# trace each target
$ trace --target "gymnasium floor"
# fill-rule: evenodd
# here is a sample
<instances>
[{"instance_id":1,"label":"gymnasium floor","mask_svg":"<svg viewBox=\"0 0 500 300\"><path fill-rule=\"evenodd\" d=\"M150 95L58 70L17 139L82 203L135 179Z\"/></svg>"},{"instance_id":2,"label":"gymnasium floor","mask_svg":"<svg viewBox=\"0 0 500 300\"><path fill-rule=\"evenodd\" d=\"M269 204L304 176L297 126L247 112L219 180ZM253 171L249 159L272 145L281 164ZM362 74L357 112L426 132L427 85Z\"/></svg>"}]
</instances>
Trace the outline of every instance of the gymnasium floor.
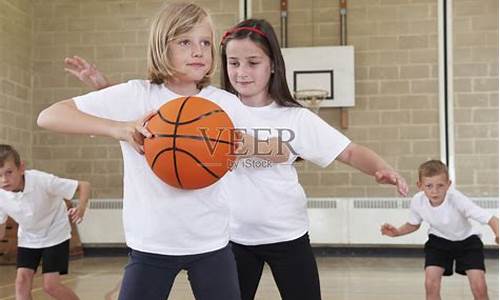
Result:
<instances>
[{"instance_id":1,"label":"gymnasium floor","mask_svg":"<svg viewBox=\"0 0 500 300\"><path fill-rule=\"evenodd\" d=\"M422 258L338 257L318 257L318 263L320 271L323 299L350 300L417 300L425 299L423 284ZM91 300L102 299L113 300L117 298L116 287L120 280L122 269L128 258L122 257L91 257L71 261L70 274L64 277L65 283L76 291L82 300ZM460 300L472 299L466 277L455 275L443 280L442 299ZM14 288L15 266L0 266L0 300L14 299ZM488 271L487 277L490 299L499 299L499 292L498 259L486 259L486 266ZM269 270L265 270L256 299L265 300L280 299ZM169 299L181 300L193 299L185 272L181 273L175 283ZM34 287L33 300L40 300L51 299L42 292L40 277L36 276Z\"/></svg>"}]
</instances>

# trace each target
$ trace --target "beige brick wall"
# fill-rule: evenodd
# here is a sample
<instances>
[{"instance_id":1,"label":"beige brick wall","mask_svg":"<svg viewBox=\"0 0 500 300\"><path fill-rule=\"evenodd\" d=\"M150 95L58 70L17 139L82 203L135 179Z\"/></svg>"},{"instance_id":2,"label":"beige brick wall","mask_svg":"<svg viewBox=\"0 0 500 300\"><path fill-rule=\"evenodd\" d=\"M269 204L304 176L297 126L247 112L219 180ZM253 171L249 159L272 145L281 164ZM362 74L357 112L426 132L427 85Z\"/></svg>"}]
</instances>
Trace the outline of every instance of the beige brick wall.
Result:
<instances>
[{"instance_id":1,"label":"beige brick wall","mask_svg":"<svg viewBox=\"0 0 500 300\"><path fill-rule=\"evenodd\" d=\"M24 160L31 166L32 116L31 87L31 74L32 68L31 64L32 48L32 20L33 10L29 0L23 1L0 1L0 143L10 144L17 148Z\"/></svg>"},{"instance_id":2,"label":"beige brick wall","mask_svg":"<svg viewBox=\"0 0 500 300\"><path fill-rule=\"evenodd\" d=\"M55 134L35 128L31 130L32 121L39 111L54 102L86 92L79 82L64 73L62 60L65 56L77 54L92 60L116 82L134 78L144 78L146 41L149 19L164 1L142 0L91 1L27 0L2 2L0 9L1 24L17 24L12 27L1 26L0 79L2 83L0 111L0 133L0 139L15 143L15 132L25 132L32 140L32 148L25 146L22 154L33 157L35 167L65 176L90 180L94 186L93 197L120 197L122 192L122 168L120 148L114 140L103 138L74 137ZM425 159L439 157L438 103L437 98L437 9L435 0L393 0L389 1L353 0L348 3L348 43L355 46L356 72L356 107L349 109L349 128L343 132L356 142L372 148L404 175L415 192L416 166ZM455 5L456 25L455 75L457 174L459 187L472 195L498 195L498 119L498 24L498 2L494 0L481 1L481 6L472 1L459 0ZM338 1L312 1L290 0L289 46L339 45ZM374 184L371 178L341 164L322 169L308 163L298 164L301 180L310 196L394 196L394 190ZM238 0L203 0L196 2L211 10L219 35L238 20ZM253 16L270 20L279 35L279 1L253 0ZM322 108L320 115L339 129L339 110ZM4 116L10 120L15 114L20 121L4 122ZM10 42L7 48L3 42L5 37ZM31 24L25 30L20 24ZM11 73L11 69L23 71Z\"/></svg>"},{"instance_id":3,"label":"beige brick wall","mask_svg":"<svg viewBox=\"0 0 500 300\"><path fill-rule=\"evenodd\" d=\"M33 0L34 8L34 40L35 50L33 62L34 66L34 115L55 101L70 98L88 91L76 80L64 72L63 60L65 56L76 55L84 57L93 62L115 82L120 82L135 78L146 78L146 48L150 21L152 17L166 1L150 0L128 1L92 1L78 0L70 1L48 0ZM122 197L122 168L121 152L117 142L107 138L98 138L78 137L51 133L40 129L34 129L33 155L36 167L69 177L89 180L93 186L93 197L103 198L110 197ZM204 0L195 1L212 12L213 19L217 29L218 37L227 28L238 21L238 1Z\"/></svg>"},{"instance_id":4,"label":"beige brick wall","mask_svg":"<svg viewBox=\"0 0 500 300\"><path fill-rule=\"evenodd\" d=\"M465 193L481 196L489 196L498 195L498 99L498 22L499 2L495 0L485 1L457 0L454 4L454 33L453 37L455 45L454 54L454 73L455 123L457 184Z\"/></svg>"},{"instance_id":5,"label":"beige brick wall","mask_svg":"<svg viewBox=\"0 0 500 300\"><path fill-rule=\"evenodd\" d=\"M415 193L416 169L421 162L431 158L439 158L439 145L437 63L437 1L400 0L390 1L353 0L348 2L348 44L355 46L356 76L356 106L349 109L349 128L342 131L356 142L370 147L404 175ZM456 30L456 111L457 183L459 188L473 196L498 196L498 0L478 1L456 1L454 13ZM289 0L289 47L335 45L340 44L338 1L311 1ZM369 177L338 163L323 170L305 162L300 168L300 178L310 196L374 196L395 195L393 189L377 185ZM265 0L253 0L253 17L270 19L280 36L279 3ZM335 109L322 109L319 115L339 129L339 112Z\"/></svg>"},{"instance_id":6,"label":"beige brick wall","mask_svg":"<svg viewBox=\"0 0 500 300\"><path fill-rule=\"evenodd\" d=\"M349 108L349 128L342 131L357 143L370 147L378 153L389 163L401 172L415 192L416 170L419 163L429 158L439 158L437 83L437 25L435 1L386 1L354 0L348 2L347 31L349 44L355 46L356 78L356 104L354 108ZM307 46L340 45L340 37L338 1L310 1L290 0L289 5L289 46ZM378 185L369 177L340 163L336 163L324 170L307 163L299 174L308 194L314 196L395 196L394 189ZM254 16L266 18L270 16L278 35L280 35L279 4L270 5L266 0L254 1ZM339 129L339 111L335 109L322 109L319 115Z\"/></svg>"}]
</instances>

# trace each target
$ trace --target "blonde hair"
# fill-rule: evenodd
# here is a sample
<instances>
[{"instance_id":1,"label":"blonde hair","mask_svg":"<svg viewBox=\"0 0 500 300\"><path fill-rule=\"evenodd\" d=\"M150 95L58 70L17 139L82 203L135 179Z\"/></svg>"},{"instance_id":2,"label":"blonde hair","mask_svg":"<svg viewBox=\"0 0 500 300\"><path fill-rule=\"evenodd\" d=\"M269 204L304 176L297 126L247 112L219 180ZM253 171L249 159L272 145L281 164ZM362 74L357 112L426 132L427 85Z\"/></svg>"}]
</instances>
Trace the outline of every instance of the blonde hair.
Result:
<instances>
[{"instance_id":1,"label":"blonde hair","mask_svg":"<svg viewBox=\"0 0 500 300\"><path fill-rule=\"evenodd\" d=\"M216 52L214 38L214 31L212 22L208 14L204 9L197 5L192 3L169 3L160 11L151 24L148 47L147 67L148 79L157 84L161 84L175 76L178 72L172 64L169 58L170 52L168 44L180 35L191 31L194 27L208 17L212 33L211 48L212 62L209 70L200 82L197 83L197 87L201 89L209 85L211 77L215 70L215 62Z\"/></svg>"},{"instance_id":2,"label":"blonde hair","mask_svg":"<svg viewBox=\"0 0 500 300\"><path fill-rule=\"evenodd\" d=\"M418 171L419 181L421 181L423 177L432 177L437 175L444 174L448 177L448 169L446 165L442 162L439 160L430 160L423 163L419 166Z\"/></svg>"}]
</instances>

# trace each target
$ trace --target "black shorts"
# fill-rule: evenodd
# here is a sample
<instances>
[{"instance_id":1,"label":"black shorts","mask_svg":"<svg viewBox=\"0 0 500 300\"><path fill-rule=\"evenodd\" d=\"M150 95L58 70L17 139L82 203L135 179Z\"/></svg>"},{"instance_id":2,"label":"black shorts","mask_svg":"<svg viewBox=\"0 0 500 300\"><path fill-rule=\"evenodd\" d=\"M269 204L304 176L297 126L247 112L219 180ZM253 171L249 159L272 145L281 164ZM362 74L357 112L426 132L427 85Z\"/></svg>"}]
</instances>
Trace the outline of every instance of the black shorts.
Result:
<instances>
[{"instance_id":1,"label":"black shorts","mask_svg":"<svg viewBox=\"0 0 500 300\"><path fill-rule=\"evenodd\" d=\"M29 248L17 247L17 268L27 268L36 271L41 259L42 261L42 273L48 273L59 272L59 274L63 275L68 273L69 253L69 239L59 244L45 248Z\"/></svg>"},{"instance_id":2,"label":"black shorts","mask_svg":"<svg viewBox=\"0 0 500 300\"><path fill-rule=\"evenodd\" d=\"M477 235L473 235L462 241L452 241L430 234L429 239L425 244L425 267L430 266L438 266L445 269L443 276L451 276L453 273L453 265L455 261L455 272L462 275L466 275L465 271L473 269L485 270L483 248L483 243Z\"/></svg>"}]
</instances>

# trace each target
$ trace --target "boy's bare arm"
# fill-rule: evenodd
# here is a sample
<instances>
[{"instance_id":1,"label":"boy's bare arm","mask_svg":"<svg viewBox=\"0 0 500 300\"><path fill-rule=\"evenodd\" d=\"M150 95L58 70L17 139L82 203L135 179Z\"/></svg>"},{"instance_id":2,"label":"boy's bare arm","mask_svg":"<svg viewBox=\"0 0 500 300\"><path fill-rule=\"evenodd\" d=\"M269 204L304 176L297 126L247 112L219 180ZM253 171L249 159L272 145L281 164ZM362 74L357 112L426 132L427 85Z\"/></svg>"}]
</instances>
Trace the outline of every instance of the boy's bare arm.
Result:
<instances>
[{"instance_id":1,"label":"boy's bare arm","mask_svg":"<svg viewBox=\"0 0 500 300\"><path fill-rule=\"evenodd\" d=\"M86 209L88 205L88 201L90 196L90 183L85 181L79 181L77 191L78 191L79 201L79 202L77 206L78 207L72 208L68 211L68 215L69 215L72 222L75 223L80 223L83 219Z\"/></svg>"},{"instance_id":2,"label":"boy's bare arm","mask_svg":"<svg viewBox=\"0 0 500 300\"><path fill-rule=\"evenodd\" d=\"M2 224L0 224L0 240L3 240L5 236L6 228L6 226L7 222L6 222Z\"/></svg>"},{"instance_id":3,"label":"boy's bare arm","mask_svg":"<svg viewBox=\"0 0 500 300\"><path fill-rule=\"evenodd\" d=\"M493 216L488 223L488 224L491 228L495 235L495 240L498 245L499 241L499 221L497 217Z\"/></svg>"},{"instance_id":4,"label":"boy's bare arm","mask_svg":"<svg viewBox=\"0 0 500 300\"><path fill-rule=\"evenodd\" d=\"M79 206L86 208L87 208L88 205L88 201L90 197L90 193L91 189L90 187L90 183L86 181L79 181L78 187L77 190L79 194Z\"/></svg>"},{"instance_id":5,"label":"boy's bare arm","mask_svg":"<svg viewBox=\"0 0 500 300\"><path fill-rule=\"evenodd\" d=\"M382 235L386 235L391 237L395 237L405 235L413 232L419 229L420 225L421 224L415 225L407 223L406 223L398 228L390 224L385 223L381 227L381 231Z\"/></svg>"}]
</instances>

